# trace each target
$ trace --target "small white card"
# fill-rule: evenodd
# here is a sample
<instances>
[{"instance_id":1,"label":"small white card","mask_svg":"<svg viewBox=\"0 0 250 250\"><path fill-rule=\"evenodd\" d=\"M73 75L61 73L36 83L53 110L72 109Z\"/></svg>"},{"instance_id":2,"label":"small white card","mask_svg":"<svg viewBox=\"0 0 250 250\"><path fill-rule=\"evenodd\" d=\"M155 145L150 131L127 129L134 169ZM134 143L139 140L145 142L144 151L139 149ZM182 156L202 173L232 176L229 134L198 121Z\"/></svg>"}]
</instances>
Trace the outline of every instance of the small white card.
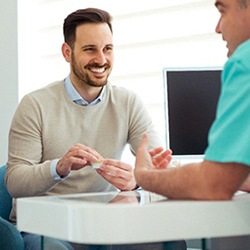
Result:
<instances>
[{"instance_id":1,"label":"small white card","mask_svg":"<svg viewBox=\"0 0 250 250\"><path fill-rule=\"evenodd\" d=\"M102 164L101 160L100 162L97 162L91 163L93 169L99 169Z\"/></svg>"}]
</instances>

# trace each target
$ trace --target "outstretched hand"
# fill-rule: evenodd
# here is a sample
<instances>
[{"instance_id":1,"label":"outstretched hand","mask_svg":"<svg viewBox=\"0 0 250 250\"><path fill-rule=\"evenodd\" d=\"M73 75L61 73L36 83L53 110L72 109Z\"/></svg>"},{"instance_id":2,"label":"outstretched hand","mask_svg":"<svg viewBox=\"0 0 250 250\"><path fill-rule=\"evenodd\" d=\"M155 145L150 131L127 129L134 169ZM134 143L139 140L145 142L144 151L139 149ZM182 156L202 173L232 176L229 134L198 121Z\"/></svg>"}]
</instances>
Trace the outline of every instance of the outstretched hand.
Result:
<instances>
[{"instance_id":1,"label":"outstretched hand","mask_svg":"<svg viewBox=\"0 0 250 250\"><path fill-rule=\"evenodd\" d=\"M136 155L135 172L135 177L137 178L142 172L155 169L163 169L167 168L167 167L170 162L172 158L172 151L170 150L165 150L161 147L156 148L152 150L148 150L148 145L149 139L147 135L148 134L144 134Z\"/></svg>"}]
</instances>

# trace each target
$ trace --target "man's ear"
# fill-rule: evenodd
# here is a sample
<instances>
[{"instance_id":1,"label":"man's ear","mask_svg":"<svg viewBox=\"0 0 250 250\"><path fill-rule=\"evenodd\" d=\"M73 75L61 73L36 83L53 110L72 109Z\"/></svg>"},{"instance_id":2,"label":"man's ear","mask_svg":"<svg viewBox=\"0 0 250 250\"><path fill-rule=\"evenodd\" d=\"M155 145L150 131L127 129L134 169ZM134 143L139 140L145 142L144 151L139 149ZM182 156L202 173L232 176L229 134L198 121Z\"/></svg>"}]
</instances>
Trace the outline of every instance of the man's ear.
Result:
<instances>
[{"instance_id":1,"label":"man's ear","mask_svg":"<svg viewBox=\"0 0 250 250\"><path fill-rule=\"evenodd\" d=\"M63 43L61 48L63 56L67 62L71 62L71 50L70 46L66 43Z\"/></svg>"}]
</instances>

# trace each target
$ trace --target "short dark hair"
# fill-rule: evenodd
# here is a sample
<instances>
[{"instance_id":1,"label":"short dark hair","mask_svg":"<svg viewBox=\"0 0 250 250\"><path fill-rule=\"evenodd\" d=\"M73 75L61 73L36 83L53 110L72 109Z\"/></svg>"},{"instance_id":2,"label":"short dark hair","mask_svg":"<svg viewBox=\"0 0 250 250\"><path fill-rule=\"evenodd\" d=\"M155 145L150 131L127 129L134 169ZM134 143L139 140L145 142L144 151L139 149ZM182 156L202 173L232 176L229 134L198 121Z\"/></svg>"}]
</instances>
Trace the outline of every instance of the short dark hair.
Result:
<instances>
[{"instance_id":1,"label":"short dark hair","mask_svg":"<svg viewBox=\"0 0 250 250\"><path fill-rule=\"evenodd\" d=\"M76 29L79 25L87 23L107 23L112 33L113 33L112 28L112 23L111 25L112 18L110 14L106 11L100 9L94 8L88 8L84 9L80 9L70 14L65 18L63 26L64 41L72 48L74 47L75 40L76 34Z\"/></svg>"}]
</instances>

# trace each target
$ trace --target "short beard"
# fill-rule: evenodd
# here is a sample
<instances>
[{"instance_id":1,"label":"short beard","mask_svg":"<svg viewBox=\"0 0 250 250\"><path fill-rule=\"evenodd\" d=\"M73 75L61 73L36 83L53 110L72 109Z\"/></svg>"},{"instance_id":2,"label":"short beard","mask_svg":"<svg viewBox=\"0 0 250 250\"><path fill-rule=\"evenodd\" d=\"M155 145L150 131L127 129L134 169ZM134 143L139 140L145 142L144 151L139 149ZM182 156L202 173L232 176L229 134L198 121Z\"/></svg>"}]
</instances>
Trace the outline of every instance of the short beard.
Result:
<instances>
[{"instance_id":1,"label":"short beard","mask_svg":"<svg viewBox=\"0 0 250 250\"><path fill-rule=\"evenodd\" d=\"M72 70L74 74L77 78L80 83L90 85L88 86L97 87L101 87L107 84L108 80L107 81L109 74L108 74L107 78L103 80L104 81L100 83L96 83L96 81L91 80L89 76L88 75L83 73L79 70L77 65L76 62L75 57L73 52L72 54Z\"/></svg>"}]
</instances>

